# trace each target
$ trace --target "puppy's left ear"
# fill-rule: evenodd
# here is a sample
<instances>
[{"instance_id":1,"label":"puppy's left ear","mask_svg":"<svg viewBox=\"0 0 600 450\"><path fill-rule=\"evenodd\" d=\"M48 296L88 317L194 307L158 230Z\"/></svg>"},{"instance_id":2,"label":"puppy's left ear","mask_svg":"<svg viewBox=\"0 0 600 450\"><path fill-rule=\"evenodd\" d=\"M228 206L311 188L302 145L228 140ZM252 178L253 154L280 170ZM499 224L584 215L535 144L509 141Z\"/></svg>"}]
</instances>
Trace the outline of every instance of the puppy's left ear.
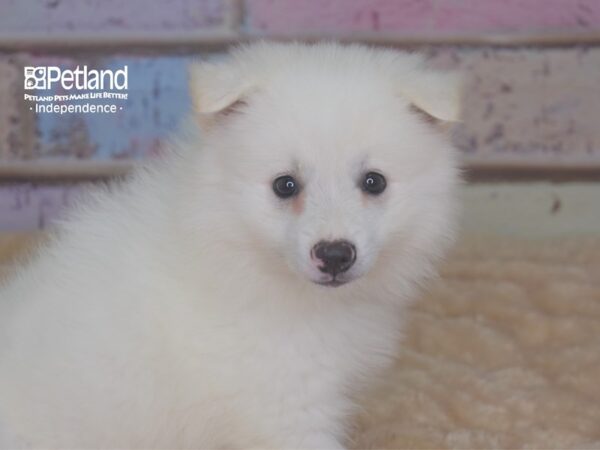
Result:
<instances>
[{"instance_id":1,"label":"puppy's left ear","mask_svg":"<svg viewBox=\"0 0 600 450\"><path fill-rule=\"evenodd\" d=\"M439 72L427 69L423 69L418 71L401 85L401 95L409 100L414 109L428 117L431 121L448 122L458 122L461 118L461 105L463 85L462 80L458 73L452 72Z\"/></svg>"},{"instance_id":2,"label":"puppy's left ear","mask_svg":"<svg viewBox=\"0 0 600 450\"><path fill-rule=\"evenodd\" d=\"M189 87L195 112L201 115L206 116L214 115L221 112L225 112L229 108L243 100L245 95L251 90L251 83L243 77L238 66L230 61L223 61L221 62L204 62L192 64L189 68Z\"/></svg>"}]
</instances>

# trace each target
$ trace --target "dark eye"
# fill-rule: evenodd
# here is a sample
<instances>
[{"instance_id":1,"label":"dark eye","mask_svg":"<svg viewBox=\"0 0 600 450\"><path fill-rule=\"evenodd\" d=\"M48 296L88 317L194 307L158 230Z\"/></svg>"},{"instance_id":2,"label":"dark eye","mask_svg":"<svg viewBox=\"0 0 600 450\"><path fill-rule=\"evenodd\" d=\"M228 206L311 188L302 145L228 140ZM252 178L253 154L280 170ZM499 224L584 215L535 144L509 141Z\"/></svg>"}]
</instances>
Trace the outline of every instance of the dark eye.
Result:
<instances>
[{"instance_id":1,"label":"dark eye","mask_svg":"<svg viewBox=\"0 0 600 450\"><path fill-rule=\"evenodd\" d=\"M292 197L297 194L299 190L299 186L297 182L293 177L288 175L284 175L279 177L275 179L272 186L274 191L277 196L283 199Z\"/></svg>"},{"instance_id":2,"label":"dark eye","mask_svg":"<svg viewBox=\"0 0 600 450\"><path fill-rule=\"evenodd\" d=\"M365 192L369 194L376 195L381 194L386 188L387 184L386 180L384 176L378 173L374 172L370 172L366 174L362 183L362 188Z\"/></svg>"}]
</instances>

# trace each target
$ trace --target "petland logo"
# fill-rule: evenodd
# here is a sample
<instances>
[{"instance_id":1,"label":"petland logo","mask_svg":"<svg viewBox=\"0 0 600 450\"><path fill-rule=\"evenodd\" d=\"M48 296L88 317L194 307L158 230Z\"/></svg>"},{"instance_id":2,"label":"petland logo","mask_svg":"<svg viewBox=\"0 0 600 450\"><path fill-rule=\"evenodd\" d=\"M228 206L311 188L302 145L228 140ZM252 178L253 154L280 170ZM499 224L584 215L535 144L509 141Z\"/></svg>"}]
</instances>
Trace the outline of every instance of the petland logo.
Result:
<instances>
[{"instance_id":1,"label":"petland logo","mask_svg":"<svg viewBox=\"0 0 600 450\"><path fill-rule=\"evenodd\" d=\"M24 66L24 100L36 103L29 109L38 113L76 114L99 113L115 113L124 109L118 102L128 100L128 69L126 65L119 69L104 69L100 70L90 69L85 66L78 66L74 69L65 69L55 66ZM46 94L28 93L33 90L38 91L51 91Z\"/></svg>"},{"instance_id":2,"label":"petland logo","mask_svg":"<svg viewBox=\"0 0 600 450\"><path fill-rule=\"evenodd\" d=\"M54 66L37 66L39 67L26 66L24 69L24 88L27 90L44 90L51 89L59 84L65 90L77 89L78 90L128 90L128 67L124 65L123 69L115 70L106 69L102 70L89 70L87 66L82 67L78 66L74 70L64 69Z\"/></svg>"}]
</instances>

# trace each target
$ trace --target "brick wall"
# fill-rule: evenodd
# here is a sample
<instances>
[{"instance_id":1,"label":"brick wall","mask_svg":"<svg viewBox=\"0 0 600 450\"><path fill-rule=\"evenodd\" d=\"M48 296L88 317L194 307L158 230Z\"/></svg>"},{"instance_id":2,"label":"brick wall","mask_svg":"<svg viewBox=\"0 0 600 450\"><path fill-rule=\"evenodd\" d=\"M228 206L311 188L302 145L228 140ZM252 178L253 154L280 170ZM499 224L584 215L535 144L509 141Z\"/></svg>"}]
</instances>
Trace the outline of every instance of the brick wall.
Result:
<instances>
[{"instance_id":1,"label":"brick wall","mask_svg":"<svg viewBox=\"0 0 600 450\"><path fill-rule=\"evenodd\" d=\"M596 0L385 0L156 0L0 0L0 225L0 229L31 229L46 226L79 188L66 180L68 176L92 172L110 162L130 162L159 153L163 142L186 114L189 106L185 68L190 58L202 58L213 52L223 51L232 42L257 37L294 38L336 38L402 46L409 44L428 54L436 65L455 68L466 73L465 121L457 130L455 140L463 154L465 166L500 168L600 168L600 47L600 2ZM123 102L123 110L113 114L35 114L23 99L23 67L48 64L71 68L82 65L98 68L129 67L129 98ZM56 169L66 177L48 184L36 175Z\"/></svg>"},{"instance_id":2,"label":"brick wall","mask_svg":"<svg viewBox=\"0 0 600 450\"><path fill-rule=\"evenodd\" d=\"M460 34L471 32L506 32L554 30L573 30L595 28L600 22L600 3L594 0L328 0L324 1L314 0L303 1L285 0L246 0L247 22L250 28L264 32L285 34L306 32L391 31L403 34L435 35Z\"/></svg>"},{"instance_id":3,"label":"brick wall","mask_svg":"<svg viewBox=\"0 0 600 450\"><path fill-rule=\"evenodd\" d=\"M199 29L216 29L227 26L232 14L234 5L230 2L219 0L162 0L158 1L138 0L1 0L0 31L48 35L62 33L72 34L74 38L80 33L112 33L122 31L128 33L139 31L164 32L195 31Z\"/></svg>"}]
</instances>

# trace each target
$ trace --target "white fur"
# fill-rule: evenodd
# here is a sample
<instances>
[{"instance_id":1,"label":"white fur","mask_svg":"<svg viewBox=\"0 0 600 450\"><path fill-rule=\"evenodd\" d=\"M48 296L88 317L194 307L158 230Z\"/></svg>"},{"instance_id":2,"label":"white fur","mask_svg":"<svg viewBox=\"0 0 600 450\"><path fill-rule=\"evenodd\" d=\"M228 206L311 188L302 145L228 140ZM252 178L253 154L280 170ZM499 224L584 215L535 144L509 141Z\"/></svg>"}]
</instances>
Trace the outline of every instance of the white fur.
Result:
<instances>
[{"instance_id":1,"label":"white fur","mask_svg":"<svg viewBox=\"0 0 600 450\"><path fill-rule=\"evenodd\" d=\"M194 67L191 88L196 110L188 130L171 145L173 152L118 187L90 194L31 263L0 291L0 447L50 448L341 448L353 408L352 397L391 360L400 333L403 307L415 294L415 287L429 277L452 237L456 176L454 152L443 133L410 110L410 103L443 120L453 120L457 113L455 84L448 76L427 71L418 56L357 46L261 44L239 49L227 60ZM350 239L357 247L357 262L351 270L352 282L336 288L313 284L319 274L310 260L310 249L318 239ZM292 171L303 182L302 203L276 198L270 186L275 176ZM368 169L380 170L388 179L388 189L378 197L369 197L358 188L361 176Z\"/></svg>"}]
</instances>

